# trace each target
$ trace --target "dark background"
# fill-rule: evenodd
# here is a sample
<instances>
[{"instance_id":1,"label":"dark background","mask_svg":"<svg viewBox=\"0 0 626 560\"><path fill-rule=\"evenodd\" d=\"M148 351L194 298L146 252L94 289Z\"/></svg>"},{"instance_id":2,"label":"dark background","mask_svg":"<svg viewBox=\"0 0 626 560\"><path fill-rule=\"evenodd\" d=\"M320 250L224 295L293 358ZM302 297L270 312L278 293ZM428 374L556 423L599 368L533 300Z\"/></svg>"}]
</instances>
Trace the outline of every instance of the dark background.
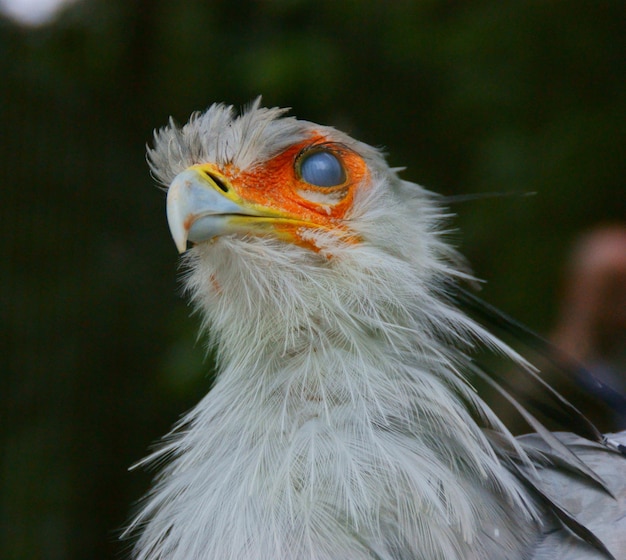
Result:
<instances>
[{"instance_id":1,"label":"dark background","mask_svg":"<svg viewBox=\"0 0 626 560\"><path fill-rule=\"evenodd\" d=\"M66 9L54 23L30 29L0 18L0 310L1 415L0 557L4 559L107 559L125 556L127 545L116 540L135 502L147 488L151 473L126 471L209 388L211 365L196 334L198 320L180 297L176 254L164 217L164 194L153 185L145 161L145 144L170 115L183 123L191 112L220 100L240 106L262 93L266 104L292 107L298 117L336 126L371 144L385 146L392 166L407 166L405 177L446 195L492 192L537 192L536 196L510 196L457 204L458 243L480 277L487 280L482 296L542 333L549 333L556 310L561 266L574 236L594 224L626 219L623 179L626 173L626 12L623 1L516 2L423 0L418 2L269 0L259 1L84 0Z\"/></svg>"}]
</instances>

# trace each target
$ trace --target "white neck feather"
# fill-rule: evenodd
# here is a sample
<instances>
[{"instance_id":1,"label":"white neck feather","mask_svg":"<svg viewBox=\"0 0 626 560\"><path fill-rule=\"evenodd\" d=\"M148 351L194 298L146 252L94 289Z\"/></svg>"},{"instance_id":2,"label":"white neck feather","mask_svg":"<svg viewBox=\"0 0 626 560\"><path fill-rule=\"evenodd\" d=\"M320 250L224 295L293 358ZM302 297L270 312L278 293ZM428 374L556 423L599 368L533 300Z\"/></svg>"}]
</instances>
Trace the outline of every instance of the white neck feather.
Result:
<instances>
[{"instance_id":1,"label":"white neck feather","mask_svg":"<svg viewBox=\"0 0 626 560\"><path fill-rule=\"evenodd\" d=\"M434 232L439 218L428 195L415 186L398 182L395 190L414 190L409 203L397 204L398 221L375 215L380 200L361 201L362 217L354 216L353 229L378 228L377 237L385 246L362 244L342 246L335 238L318 238L319 253L270 239L221 238L210 244L199 245L190 252L188 286L217 345L221 369L214 387L187 417L156 457L173 456L137 522L146 524L138 546L137 558L200 559L400 558L455 559L482 558L485 532L496 531L516 555L527 537L524 527L532 522L533 510L513 477L502 466L467 408L468 402L488 424L500 431L504 429L462 378L464 355L449 342L462 346L487 335L443 299L437 288L452 273L453 252ZM504 526L517 526L517 534L506 533Z\"/></svg>"}]
</instances>

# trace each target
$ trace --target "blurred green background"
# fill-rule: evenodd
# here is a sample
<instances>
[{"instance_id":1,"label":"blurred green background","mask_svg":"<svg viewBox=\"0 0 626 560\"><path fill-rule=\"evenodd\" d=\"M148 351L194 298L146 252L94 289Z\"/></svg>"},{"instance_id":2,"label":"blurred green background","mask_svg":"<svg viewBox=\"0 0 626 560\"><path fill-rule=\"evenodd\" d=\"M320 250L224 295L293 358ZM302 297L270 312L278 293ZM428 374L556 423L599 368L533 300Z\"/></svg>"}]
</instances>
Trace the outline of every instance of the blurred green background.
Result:
<instances>
[{"instance_id":1,"label":"blurred green background","mask_svg":"<svg viewBox=\"0 0 626 560\"><path fill-rule=\"evenodd\" d=\"M209 388L211 367L202 341L196 341L197 322L180 294L176 254L164 217L164 193L155 187L145 164L145 144L170 115L182 123L191 112L220 100L240 106L262 93L266 105L290 106L298 117L336 126L369 143L385 147L393 166L408 166L403 176L448 196L490 192L537 192L535 197L503 197L455 204L458 243L485 284L483 296L542 333L549 332L555 313L561 266L573 237L593 224L626 219L624 184L626 173L626 9L623 1L518 2L425 0L416 2L269 0L260 1L82 0L66 8L51 22L33 28L0 18L0 193L1 402L0 557L4 559L102 559L125 557L129 545L116 539L135 502L148 488L151 473L126 470Z\"/></svg>"}]
</instances>

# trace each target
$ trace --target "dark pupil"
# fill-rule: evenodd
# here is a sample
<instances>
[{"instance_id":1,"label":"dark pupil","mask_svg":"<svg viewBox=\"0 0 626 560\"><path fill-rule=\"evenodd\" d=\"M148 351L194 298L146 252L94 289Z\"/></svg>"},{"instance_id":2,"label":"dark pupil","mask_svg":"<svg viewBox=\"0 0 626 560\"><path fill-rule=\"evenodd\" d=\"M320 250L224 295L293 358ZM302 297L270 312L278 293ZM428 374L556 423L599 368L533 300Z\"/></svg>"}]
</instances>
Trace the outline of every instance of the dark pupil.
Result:
<instances>
[{"instance_id":1,"label":"dark pupil","mask_svg":"<svg viewBox=\"0 0 626 560\"><path fill-rule=\"evenodd\" d=\"M340 162L334 154L327 152L316 152L302 159L300 166L300 173L303 180L313 185L323 187L328 187L340 185L345 182L345 172Z\"/></svg>"}]
</instances>

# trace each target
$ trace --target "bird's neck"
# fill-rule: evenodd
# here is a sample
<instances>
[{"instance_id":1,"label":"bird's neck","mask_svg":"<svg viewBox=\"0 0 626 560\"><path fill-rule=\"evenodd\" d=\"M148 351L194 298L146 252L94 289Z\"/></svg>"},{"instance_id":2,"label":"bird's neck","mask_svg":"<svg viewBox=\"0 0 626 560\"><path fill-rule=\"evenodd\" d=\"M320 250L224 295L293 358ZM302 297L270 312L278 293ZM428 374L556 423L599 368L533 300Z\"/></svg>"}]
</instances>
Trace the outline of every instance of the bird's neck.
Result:
<instances>
[{"instance_id":1,"label":"bird's neck","mask_svg":"<svg viewBox=\"0 0 626 560\"><path fill-rule=\"evenodd\" d=\"M435 274L450 275L449 268L423 256L421 269L412 261L369 247L353 248L332 258L260 239L255 243L225 238L210 246L197 246L187 283L212 332L221 366L216 385L199 408L210 416L224 414L236 424L258 434L277 426L287 430L299 430L307 418L317 418L333 427L337 419L366 431L383 426L388 432L407 431L432 443L456 441L457 449L477 472L483 472L494 459L493 452L468 411L468 404L489 421L498 422L463 379L464 354L450 341L462 342L485 335L432 288L443 284ZM259 422L255 415L262 415L268 422ZM435 250L424 248L424 254Z\"/></svg>"},{"instance_id":2,"label":"bird's neck","mask_svg":"<svg viewBox=\"0 0 626 560\"><path fill-rule=\"evenodd\" d=\"M397 262L369 261L358 255L353 261L325 263L317 256L297 262L281 248L272 256L273 247L260 244L239 255L229 247L211 247L211 258L199 259L188 282L218 344L221 369L213 389L186 418L181 434L164 451L180 456L170 469L173 475L158 497L172 510L185 507L211 512L202 522L210 534L197 530L215 557L223 557L225 546L254 539L262 557L371 558L369 547L388 547L385 534L407 534L418 540L401 544L413 554L427 549L427 558L473 558L468 551L480 549L478 536L486 524L499 524L502 513L495 504L506 500L528 516L529 507L515 481L503 467L465 406L472 402L484 416L490 414L457 373L459 354L451 356L426 325L460 321L455 312L426 290L413 270ZM479 520L474 509L480 501L493 511ZM323 543L332 543L332 551L322 555ZM272 257L278 270L267 269ZM518 536L504 535L513 543Z\"/></svg>"}]
</instances>

